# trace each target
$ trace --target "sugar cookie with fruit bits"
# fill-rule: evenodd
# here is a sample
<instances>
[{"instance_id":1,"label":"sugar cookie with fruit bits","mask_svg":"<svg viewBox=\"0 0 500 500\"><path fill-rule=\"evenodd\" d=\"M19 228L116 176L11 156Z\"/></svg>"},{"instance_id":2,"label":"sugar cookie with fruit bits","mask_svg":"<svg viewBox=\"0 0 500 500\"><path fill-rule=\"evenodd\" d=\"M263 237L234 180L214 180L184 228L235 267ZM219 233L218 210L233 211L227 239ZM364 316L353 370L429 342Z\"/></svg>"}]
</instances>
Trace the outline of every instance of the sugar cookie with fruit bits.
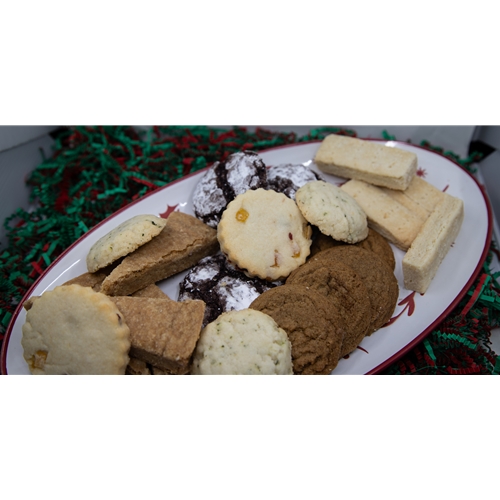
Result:
<instances>
[{"instance_id":1,"label":"sugar cookie with fruit bits","mask_svg":"<svg viewBox=\"0 0 500 500\"><path fill-rule=\"evenodd\" d=\"M223 213L218 228L217 236L222 251L231 263L239 268L249 276L254 276L271 281L283 279L305 262L310 252L312 230L293 200L283 194L270 190L258 189L248 191L236 197Z\"/></svg>"}]
</instances>

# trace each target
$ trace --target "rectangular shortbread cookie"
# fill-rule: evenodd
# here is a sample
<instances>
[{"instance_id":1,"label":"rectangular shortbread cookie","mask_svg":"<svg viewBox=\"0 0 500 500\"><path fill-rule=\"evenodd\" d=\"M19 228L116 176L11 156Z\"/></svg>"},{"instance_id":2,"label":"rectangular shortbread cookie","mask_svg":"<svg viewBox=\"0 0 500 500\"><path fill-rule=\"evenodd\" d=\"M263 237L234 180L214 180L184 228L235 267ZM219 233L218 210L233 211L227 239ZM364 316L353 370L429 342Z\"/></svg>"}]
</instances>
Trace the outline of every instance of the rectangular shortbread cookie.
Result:
<instances>
[{"instance_id":1,"label":"rectangular shortbread cookie","mask_svg":"<svg viewBox=\"0 0 500 500\"><path fill-rule=\"evenodd\" d=\"M350 179L358 179L376 185L398 190L405 190L415 175L417 168L417 155L411 152L370 141L350 137L331 134L323 140L315 156L314 160L319 169L326 173Z\"/></svg>"},{"instance_id":2,"label":"rectangular shortbread cookie","mask_svg":"<svg viewBox=\"0 0 500 500\"><path fill-rule=\"evenodd\" d=\"M168 373L175 374L188 374L190 361L201 332L205 308L205 302L197 300L192 300L180 302L158 298L132 297L110 297L123 315L126 323L130 330L130 357L150 364Z\"/></svg>"},{"instance_id":3,"label":"rectangular shortbread cookie","mask_svg":"<svg viewBox=\"0 0 500 500\"><path fill-rule=\"evenodd\" d=\"M217 231L191 215L179 212L174 212L169 215L166 224L160 234L125 257L103 282L101 286L101 292L110 295L128 295L189 268L197 263L201 258L216 253L219 249L219 244L217 238Z\"/></svg>"},{"instance_id":4,"label":"rectangular shortbread cookie","mask_svg":"<svg viewBox=\"0 0 500 500\"><path fill-rule=\"evenodd\" d=\"M404 284L405 288L421 293L425 293L443 260L460 230L464 216L464 205L461 199L445 194L444 198L436 207L424 224L402 261Z\"/></svg>"},{"instance_id":5,"label":"rectangular shortbread cookie","mask_svg":"<svg viewBox=\"0 0 500 500\"><path fill-rule=\"evenodd\" d=\"M440 190L423 179L419 176L415 176L406 190L402 191L385 188L380 188L387 194L400 203L405 206L425 220L444 197L444 193Z\"/></svg>"},{"instance_id":6,"label":"rectangular shortbread cookie","mask_svg":"<svg viewBox=\"0 0 500 500\"><path fill-rule=\"evenodd\" d=\"M341 188L355 199L367 215L368 225L383 236L389 241L404 251L408 249L420 230L425 220L417 214L384 192L384 190L360 180L352 179L343 185Z\"/></svg>"}]
</instances>

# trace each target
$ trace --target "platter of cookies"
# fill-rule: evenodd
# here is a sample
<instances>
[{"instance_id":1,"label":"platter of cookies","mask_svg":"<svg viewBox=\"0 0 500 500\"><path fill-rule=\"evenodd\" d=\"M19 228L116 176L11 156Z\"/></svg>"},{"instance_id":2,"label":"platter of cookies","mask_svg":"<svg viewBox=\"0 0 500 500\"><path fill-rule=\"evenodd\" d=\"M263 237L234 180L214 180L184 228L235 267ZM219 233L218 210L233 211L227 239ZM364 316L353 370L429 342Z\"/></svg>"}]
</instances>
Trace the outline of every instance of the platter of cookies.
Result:
<instances>
[{"instance_id":1,"label":"platter of cookies","mask_svg":"<svg viewBox=\"0 0 500 500\"><path fill-rule=\"evenodd\" d=\"M465 295L485 260L492 232L492 215L485 193L474 177L454 162L434 152L405 143L356 139L332 135L322 141L280 147L260 152L242 151L135 201L97 225L58 257L30 289L8 326L1 358L1 372L8 374L377 374L430 333Z\"/></svg>"}]
</instances>

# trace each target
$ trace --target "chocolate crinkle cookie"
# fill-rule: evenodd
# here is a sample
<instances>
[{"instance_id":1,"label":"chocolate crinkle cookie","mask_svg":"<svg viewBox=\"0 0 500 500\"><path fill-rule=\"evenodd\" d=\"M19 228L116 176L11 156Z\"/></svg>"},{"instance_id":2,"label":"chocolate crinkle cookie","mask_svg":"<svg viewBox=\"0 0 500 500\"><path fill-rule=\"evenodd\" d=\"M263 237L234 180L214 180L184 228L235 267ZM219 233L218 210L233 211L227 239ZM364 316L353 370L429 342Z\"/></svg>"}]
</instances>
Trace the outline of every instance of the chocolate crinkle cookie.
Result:
<instances>
[{"instance_id":1,"label":"chocolate crinkle cookie","mask_svg":"<svg viewBox=\"0 0 500 500\"><path fill-rule=\"evenodd\" d=\"M254 151L244 151L232 154L224 161L214 163L207 171L195 188L193 195L193 207L196 217L212 227L216 228L223 212L229 202L239 195L250 189L267 188L267 169L261 158Z\"/></svg>"},{"instance_id":2,"label":"chocolate crinkle cookie","mask_svg":"<svg viewBox=\"0 0 500 500\"><path fill-rule=\"evenodd\" d=\"M180 284L179 301L190 300L203 300L206 304L203 326L213 321L222 313L235 310L241 310L247 308L261 293L283 283L281 282L270 282L257 278L250 278L229 263L221 252L215 255L203 258L197 265L193 267Z\"/></svg>"},{"instance_id":3,"label":"chocolate crinkle cookie","mask_svg":"<svg viewBox=\"0 0 500 500\"><path fill-rule=\"evenodd\" d=\"M295 200L295 194L298 189L307 183L313 181L322 180L318 174L305 165L299 164L284 164L282 165L270 166L267 171L267 178L268 188L284 194L290 198Z\"/></svg>"}]
</instances>

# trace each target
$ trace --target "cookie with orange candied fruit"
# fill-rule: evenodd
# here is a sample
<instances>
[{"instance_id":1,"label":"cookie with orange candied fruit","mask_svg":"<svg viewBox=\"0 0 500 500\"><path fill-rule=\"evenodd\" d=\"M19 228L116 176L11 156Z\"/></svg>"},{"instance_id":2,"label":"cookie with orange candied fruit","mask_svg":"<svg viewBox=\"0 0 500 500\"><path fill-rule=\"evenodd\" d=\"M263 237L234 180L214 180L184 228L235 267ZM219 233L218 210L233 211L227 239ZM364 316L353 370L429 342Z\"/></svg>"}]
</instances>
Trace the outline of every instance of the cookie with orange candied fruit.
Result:
<instances>
[{"instance_id":1,"label":"cookie with orange candied fruit","mask_svg":"<svg viewBox=\"0 0 500 500\"><path fill-rule=\"evenodd\" d=\"M231 263L251 277L257 277L271 281L283 279L305 262L310 252L312 230L293 200L281 193L261 189L249 190L235 198L224 211L218 226L217 235L221 249Z\"/></svg>"}]
</instances>

